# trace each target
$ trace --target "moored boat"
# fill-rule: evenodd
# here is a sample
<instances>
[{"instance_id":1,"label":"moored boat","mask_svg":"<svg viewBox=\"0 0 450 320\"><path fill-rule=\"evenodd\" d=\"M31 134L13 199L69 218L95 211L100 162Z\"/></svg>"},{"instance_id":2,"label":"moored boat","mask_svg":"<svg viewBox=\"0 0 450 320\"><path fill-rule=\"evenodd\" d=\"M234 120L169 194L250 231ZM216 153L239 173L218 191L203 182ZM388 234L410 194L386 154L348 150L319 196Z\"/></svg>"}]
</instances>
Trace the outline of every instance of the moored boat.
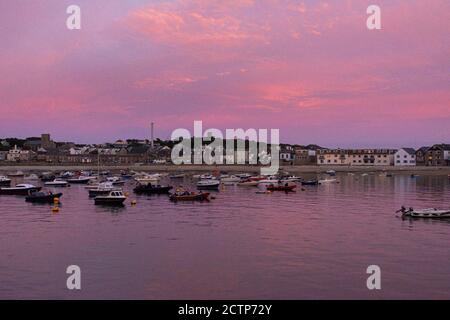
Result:
<instances>
[{"instance_id":1,"label":"moored boat","mask_svg":"<svg viewBox=\"0 0 450 320\"><path fill-rule=\"evenodd\" d=\"M224 176L220 179L222 183L227 184L234 184L238 183L242 180L241 178L234 175L230 175L232 176Z\"/></svg>"},{"instance_id":2,"label":"moored boat","mask_svg":"<svg viewBox=\"0 0 450 320\"><path fill-rule=\"evenodd\" d=\"M29 193L40 191L42 187L37 187L33 185L29 184L19 184L14 187L6 187L0 188L0 195L21 195L25 196L31 194Z\"/></svg>"},{"instance_id":3,"label":"moored boat","mask_svg":"<svg viewBox=\"0 0 450 320\"><path fill-rule=\"evenodd\" d=\"M259 181L258 180L246 179L241 181L236 185L243 187L253 187L258 185L259 183Z\"/></svg>"},{"instance_id":4,"label":"moored boat","mask_svg":"<svg viewBox=\"0 0 450 320\"><path fill-rule=\"evenodd\" d=\"M65 187L69 186L69 183L66 181L62 179L58 179L58 178L51 181L45 182L44 185L50 187Z\"/></svg>"},{"instance_id":5,"label":"moored boat","mask_svg":"<svg viewBox=\"0 0 450 320\"><path fill-rule=\"evenodd\" d=\"M310 180L302 181L301 184L304 185L308 186L309 185L318 185L318 181L317 179L314 179Z\"/></svg>"},{"instance_id":6,"label":"moored boat","mask_svg":"<svg viewBox=\"0 0 450 320\"><path fill-rule=\"evenodd\" d=\"M403 205L401 209L396 212L402 212L402 217L421 218L435 219L450 218L450 209L438 209L434 208L420 209L416 209L416 210L412 208L406 209Z\"/></svg>"},{"instance_id":7,"label":"moored boat","mask_svg":"<svg viewBox=\"0 0 450 320\"><path fill-rule=\"evenodd\" d=\"M174 187L170 186L153 185L150 183L147 184L140 184L136 186L133 190L135 193L140 194L168 194L171 189Z\"/></svg>"},{"instance_id":8,"label":"moored boat","mask_svg":"<svg viewBox=\"0 0 450 320\"><path fill-rule=\"evenodd\" d=\"M94 197L95 205L104 205L119 206L123 205L124 201L126 200L126 196L124 195L122 191L111 191L106 195L101 195Z\"/></svg>"},{"instance_id":9,"label":"moored boat","mask_svg":"<svg viewBox=\"0 0 450 320\"><path fill-rule=\"evenodd\" d=\"M91 180L95 179L95 177L83 176L77 176L79 177L67 179L67 183L68 182L72 184L88 184Z\"/></svg>"},{"instance_id":10,"label":"moored boat","mask_svg":"<svg viewBox=\"0 0 450 320\"><path fill-rule=\"evenodd\" d=\"M208 198L210 194L209 193L199 192L198 193L185 191L186 192L178 192L170 195L169 199L174 202L179 201L203 201L208 200Z\"/></svg>"},{"instance_id":11,"label":"moored boat","mask_svg":"<svg viewBox=\"0 0 450 320\"><path fill-rule=\"evenodd\" d=\"M110 182L111 184L117 186L126 184L125 183L125 181L118 177L114 176L113 177L109 177L107 178L107 182Z\"/></svg>"},{"instance_id":12,"label":"moored boat","mask_svg":"<svg viewBox=\"0 0 450 320\"><path fill-rule=\"evenodd\" d=\"M285 184L287 185L271 185L267 186L266 190L269 191L278 191L291 192L295 191L296 185L289 185Z\"/></svg>"},{"instance_id":13,"label":"moored boat","mask_svg":"<svg viewBox=\"0 0 450 320\"><path fill-rule=\"evenodd\" d=\"M0 176L0 186L7 187L9 187L11 183L11 179L8 178L4 176Z\"/></svg>"},{"instance_id":14,"label":"moored boat","mask_svg":"<svg viewBox=\"0 0 450 320\"><path fill-rule=\"evenodd\" d=\"M25 198L25 201L35 203L54 203L55 199L59 199L62 197L62 193L53 194L53 193L38 192L34 192Z\"/></svg>"},{"instance_id":15,"label":"moored boat","mask_svg":"<svg viewBox=\"0 0 450 320\"><path fill-rule=\"evenodd\" d=\"M140 183L158 182L160 179L160 175L158 174L147 174L137 177L135 177L135 180Z\"/></svg>"},{"instance_id":16,"label":"moored boat","mask_svg":"<svg viewBox=\"0 0 450 320\"><path fill-rule=\"evenodd\" d=\"M202 190L218 190L220 185L220 181L218 180L210 179L208 180L202 180L197 183L197 189Z\"/></svg>"},{"instance_id":17,"label":"moored boat","mask_svg":"<svg viewBox=\"0 0 450 320\"><path fill-rule=\"evenodd\" d=\"M122 190L113 185L111 182L105 182L97 185L96 188L92 188L88 189L89 195L89 197L95 197L101 195L107 195L112 191L122 191Z\"/></svg>"}]
</instances>

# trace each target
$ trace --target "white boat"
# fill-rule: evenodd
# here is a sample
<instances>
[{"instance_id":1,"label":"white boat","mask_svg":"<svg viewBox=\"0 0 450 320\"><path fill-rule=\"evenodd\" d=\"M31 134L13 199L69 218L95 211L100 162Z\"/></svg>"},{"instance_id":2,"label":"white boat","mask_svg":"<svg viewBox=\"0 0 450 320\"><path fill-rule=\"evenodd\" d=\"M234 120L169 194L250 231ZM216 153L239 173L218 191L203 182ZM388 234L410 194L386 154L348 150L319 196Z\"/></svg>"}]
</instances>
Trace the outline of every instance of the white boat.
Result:
<instances>
[{"instance_id":1,"label":"white boat","mask_svg":"<svg viewBox=\"0 0 450 320\"><path fill-rule=\"evenodd\" d=\"M293 185L295 185L295 182L292 181L287 179L280 178L276 176L270 176L265 179L261 180L258 181L258 186L261 187L266 187L270 185L279 184L285 185L288 184L288 186Z\"/></svg>"},{"instance_id":2,"label":"white boat","mask_svg":"<svg viewBox=\"0 0 450 320\"><path fill-rule=\"evenodd\" d=\"M114 185L110 182L104 182L99 184L94 188L90 188L88 189L90 198L91 197L101 195L106 195L110 193L112 191L122 191L122 189Z\"/></svg>"},{"instance_id":3,"label":"white boat","mask_svg":"<svg viewBox=\"0 0 450 320\"><path fill-rule=\"evenodd\" d=\"M317 182L320 184L329 184L336 183L337 181L337 179L322 179Z\"/></svg>"},{"instance_id":4,"label":"white boat","mask_svg":"<svg viewBox=\"0 0 450 320\"><path fill-rule=\"evenodd\" d=\"M10 186L11 182L11 179L8 178L4 176L0 176L0 186Z\"/></svg>"},{"instance_id":5,"label":"white boat","mask_svg":"<svg viewBox=\"0 0 450 320\"><path fill-rule=\"evenodd\" d=\"M125 184L125 181L118 177L114 176L113 177L109 177L107 178L107 182L109 182L113 185L121 185Z\"/></svg>"},{"instance_id":6,"label":"white boat","mask_svg":"<svg viewBox=\"0 0 450 320\"><path fill-rule=\"evenodd\" d=\"M63 173L59 176L62 178L72 178L74 175L74 173L69 171L67 171Z\"/></svg>"},{"instance_id":7,"label":"white boat","mask_svg":"<svg viewBox=\"0 0 450 320\"><path fill-rule=\"evenodd\" d=\"M14 187L4 187L0 188L0 195L28 195L33 192L41 191L41 187L37 187L33 185L29 184L19 184Z\"/></svg>"},{"instance_id":8,"label":"white boat","mask_svg":"<svg viewBox=\"0 0 450 320\"><path fill-rule=\"evenodd\" d=\"M301 182L302 180L302 178L298 176L296 176L290 175L292 176L285 177L284 180L286 180L296 182Z\"/></svg>"},{"instance_id":9,"label":"white boat","mask_svg":"<svg viewBox=\"0 0 450 320\"><path fill-rule=\"evenodd\" d=\"M123 193L122 191L111 191L106 195L100 195L95 197L95 204L98 205L123 205L123 203L126 199L126 197Z\"/></svg>"},{"instance_id":10,"label":"white boat","mask_svg":"<svg viewBox=\"0 0 450 320\"><path fill-rule=\"evenodd\" d=\"M407 209L403 206L401 209L396 212L402 212L402 217L422 218L435 219L450 218L450 209L444 209L442 210L434 208L420 209L416 210L412 208Z\"/></svg>"},{"instance_id":11,"label":"white boat","mask_svg":"<svg viewBox=\"0 0 450 320\"><path fill-rule=\"evenodd\" d=\"M241 178L234 175L229 176L221 177L221 182L223 182L225 184L234 184L240 182L242 180Z\"/></svg>"},{"instance_id":12,"label":"white boat","mask_svg":"<svg viewBox=\"0 0 450 320\"><path fill-rule=\"evenodd\" d=\"M220 185L220 180L210 179L208 180L202 180L197 183L197 189L202 190L218 190L218 189Z\"/></svg>"},{"instance_id":13,"label":"white boat","mask_svg":"<svg viewBox=\"0 0 450 320\"><path fill-rule=\"evenodd\" d=\"M69 183L78 184L86 184L90 182L91 180L96 179L96 177L88 176L79 176L75 178L66 179Z\"/></svg>"},{"instance_id":14,"label":"white boat","mask_svg":"<svg viewBox=\"0 0 450 320\"><path fill-rule=\"evenodd\" d=\"M336 175L336 171L334 170L327 170L326 173L327 174L332 176Z\"/></svg>"},{"instance_id":15,"label":"white boat","mask_svg":"<svg viewBox=\"0 0 450 320\"><path fill-rule=\"evenodd\" d=\"M200 179L204 180L208 180L215 179L215 177L213 175L209 174L202 174L201 176L200 174Z\"/></svg>"},{"instance_id":16,"label":"white boat","mask_svg":"<svg viewBox=\"0 0 450 320\"><path fill-rule=\"evenodd\" d=\"M243 187L251 187L258 186L259 182L260 181L256 180L247 179L245 180L240 181L237 185Z\"/></svg>"},{"instance_id":17,"label":"white boat","mask_svg":"<svg viewBox=\"0 0 450 320\"><path fill-rule=\"evenodd\" d=\"M160 180L160 175L158 174L146 174L142 176L140 176L135 178L136 181L142 184L148 183L157 182Z\"/></svg>"},{"instance_id":18,"label":"white boat","mask_svg":"<svg viewBox=\"0 0 450 320\"><path fill-rule=\"evenodd\" d=\"M58 179L58 178L52 181L46 182L44 184L45 186L54 187L66 187L70 184L68 182L62 179Z\"/></svg>"}]
</instances>

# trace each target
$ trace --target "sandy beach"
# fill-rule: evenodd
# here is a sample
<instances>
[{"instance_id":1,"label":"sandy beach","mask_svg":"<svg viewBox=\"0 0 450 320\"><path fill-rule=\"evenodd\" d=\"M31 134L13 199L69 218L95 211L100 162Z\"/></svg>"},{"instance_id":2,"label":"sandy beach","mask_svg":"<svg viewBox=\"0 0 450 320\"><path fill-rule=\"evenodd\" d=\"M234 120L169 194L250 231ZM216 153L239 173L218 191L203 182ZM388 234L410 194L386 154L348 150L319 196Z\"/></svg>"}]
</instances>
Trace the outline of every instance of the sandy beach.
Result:
<instances>
[{"instance_id":1,"label":"sandy beach","mask_svg":"<svg viewBox=\"0 0 450 320\"><path fill-rule=\"evenodd\" d=\"M412 166L313 166L281 165L279 171L287 172L291 174L308 173L323 173L329 170L334 170L337 172L387 172L409 174L445 175L450 174L450 167ZM130 166L124 165L102 165L100 170L107 170L114 171L127 170L157 172L214 172L216 171L234 173L242 172L255 173L259 173L261 167L254 165L134 165ZM0 165L0 173L4 174L9 172L13 172L19 170L29 172L62 171L97 170L99 168L95 165L72 165L24 164L22 165Z\"/></svg>"}]
</instances>

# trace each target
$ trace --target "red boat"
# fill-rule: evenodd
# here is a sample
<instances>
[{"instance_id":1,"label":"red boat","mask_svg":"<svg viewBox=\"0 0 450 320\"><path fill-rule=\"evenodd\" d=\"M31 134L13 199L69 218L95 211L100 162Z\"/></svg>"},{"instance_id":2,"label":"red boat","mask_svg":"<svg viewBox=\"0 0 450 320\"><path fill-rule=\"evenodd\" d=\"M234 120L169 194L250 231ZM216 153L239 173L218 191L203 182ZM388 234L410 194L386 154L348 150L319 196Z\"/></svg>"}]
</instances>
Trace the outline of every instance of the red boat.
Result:
<instances>
[{"instance_id":1,"label":"red boat","mask_svg":"<svg viewBox=\"0 0 450 320\"><path fill-rule=\"evenodd\" d=\"M296 185L279 186L269 185L268 187L267 185L267 190L270 191L278 191L293 192L296 187Z\"/></svg>"},{"instance_id":2,"label":"red boat","mask_svg":"<svg viewBox=\"0 0 450 320\"><path fill-rule=\"evenodd\" d=\"M171 194L169 198L172 201L202 201L206 200L207 201L210 194L211 193L205 193L201 192L197 193L193 192L190 193L188 192L184 193L178 194Z\"/></svg>"}]
</instances>

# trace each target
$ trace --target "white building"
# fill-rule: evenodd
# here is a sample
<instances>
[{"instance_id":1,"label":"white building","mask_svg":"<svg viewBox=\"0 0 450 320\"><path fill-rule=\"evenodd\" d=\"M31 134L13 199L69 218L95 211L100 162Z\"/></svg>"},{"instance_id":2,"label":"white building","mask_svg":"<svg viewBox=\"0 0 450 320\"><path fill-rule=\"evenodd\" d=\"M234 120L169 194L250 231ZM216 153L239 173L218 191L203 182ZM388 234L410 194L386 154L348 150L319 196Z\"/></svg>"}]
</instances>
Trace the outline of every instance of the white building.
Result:
<instances>
[{"instance_id":1,"label":"white building","mask_svg":"<svg viewBox=\"0 0 450 320\"><path fill-rule=\"evenodd\" d=\"M401 148L395 153L394 158L394 165L397 166L415 166L416 164L416 159L415 150L412 148Z\"/></svg>"},{"instance_id":2,"label":"white building","mask_svg":"<svg viewBox=\"0 0 450 320\"><path fill-rule=\"evenodd\" d=\"M17 145L15 145L13 149L9 150L7 156L6 160L15 162L18 161L26 161L30 160L31 156L31 154L29 150L24 150L17 148Z\"/></svg>"}]
</instances>

